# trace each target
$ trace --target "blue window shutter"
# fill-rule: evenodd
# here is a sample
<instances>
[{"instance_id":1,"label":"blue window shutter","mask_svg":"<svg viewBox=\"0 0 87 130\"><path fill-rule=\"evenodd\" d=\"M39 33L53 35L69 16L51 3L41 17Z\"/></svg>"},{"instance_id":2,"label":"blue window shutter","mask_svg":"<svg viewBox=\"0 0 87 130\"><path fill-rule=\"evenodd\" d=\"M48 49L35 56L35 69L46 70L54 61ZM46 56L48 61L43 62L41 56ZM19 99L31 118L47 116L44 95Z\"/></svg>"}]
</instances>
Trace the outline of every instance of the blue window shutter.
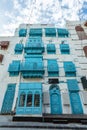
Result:
<instances>
[{"instance_id":1,"label":"blue window shutter","mask_svg":"<svg viewBox=\"0 0 87 130\"><path fill-rule=\"evenodd\" d=\"M70 54L70 49L68 44L60 44L60 48L61 54Z\"/></svg>"},{"instance_id":2,"label":"blue window shutter","mask_svg":"<svg viewBox=\"0 0 87 130\"><path fill-rule=\"evenodd\" d=\"M45 36L48 37L56 37L56 29L54 28L45 28Z\"/></svg>"},{"instance_id":3,"label":"blue window shutter","mask_svg":"<svg viewBox=\"0 0 87 130\"><path fill-rule=\"evenodd\" d=\"M64 37L62 38L66 37L69 37L69 33L67 29L62 28L58 28L57 30L58 34L58 37Z\"/></svg>"},{"instance_id":4,"label":"blue window shutter","mask_svg":"<svg viewBox=\"0 0 87 130\"><path fill-rule=\"evenodd\" d=\"M14 48L15 54L21 54L23 50L23 44L21 43L19 43L15 45L15 50Z\"/></svg>"},{"instance_id":5,"label":"blue window shutter","mask_svg":"<svg viewBox=\"0 0 87 130\"><path fill-rule=\"evenodd\" d=\"M16 84L8 84L7 89L5 93L5 94L2 106L1 111L2 115L3 113L6 114L10 114L12 111L13 99L14 101L15 90Z\"/></svg>"},{"instance_id":6,"label":"blue window shutter","mask_svg":"<svg viewBox=\"0 0 87 130\"><path fill-rule=\"evenodd\" d=\"M27 29L23 29L23 28L19 30L19 37L26 37L27 31Z\"/></svg>"},{"instance_id":7,"label":"blue window shutter","mask_svg":"<svg viewBox=\"0 0 87 130\"><path fill-rule=\"evenodd\" d=\"M35 36L33 37L38 36L42 37L42 29L40 28L31 28L29 34L29 36Z\"/></svg>"},{"instance_id":8,"label":"blue window shutter","mask_svg":"<svg viewBox=\"0 0 87 130\"><path fill-rule=\"evenodd\" d=\"M71 91L79 91L79 88L78 83L76 79L69 79L68 81L67 79L68 90Z\"/></svg>"},{"instance_id":9,"label":"blue window shutter","mask_svg":"<svg viewBox=\"0 0 87 130\"><path fill-rule=\"evenodd\" d=\"M70 99L71 107L73 115L74 114L83 114L83 110L80 98L79 93L79 88L77 80L74 79L70 80L72 79L68 80L67 81L68 87Z\"/></svg>"},{"instance_id":10,"label":"blue window shutter","mask_svg":"<svg viewBox=\"0 0 87 130\"><path fill-rule=\"evenodd\" d=\"M76 69L74 63L69 61L65 61L67 62L64 62L64 66L65 74L67 77L75 77L76 75Z\"/></svg>"},{"instance_id":11,"label":"blue window shutter","mask_svg":"<svg viewBox=\"0 0 87 130\"><path fill-rule=\"evenodd\" d=\"M20 67L20 61L18 60L13 60L12 63L10 63L8 68L9 76L18 76L19 75Z\"/></svg>"},{"instance_id":12,"label":"blue window shutter","mask_svg":"<svg viewBox=\"0 0 87 130\"><path fill-rule=\"evenodd\" d=\"M52 59L50 60L49 58L47 67L48 71L48 76L53 77L55 77L59 75L59 68L57 62L57 60Z\"/></svg>"},{"instance_id":13,"label":"blue window shutter","mask_svg":"<svg viewBox=\"0 0 87 130\"><path fill-rule=\"evenodd\" d=\"M55 54L56 52L55 44L47 44L47 53L50 54Z\"/></svg>"},{"instance_id":14,"label":"blue window shutter","mask_svg":"<svg viewBox=\"0 0 87 130\"><path fill-rule=\"evenodd\" d=\"M72 111L73 114L83 114L83 110L81 102L80 97L78 92L70 92L69 96L70 94L70 100Z\"/></svg>"}]
</instances>

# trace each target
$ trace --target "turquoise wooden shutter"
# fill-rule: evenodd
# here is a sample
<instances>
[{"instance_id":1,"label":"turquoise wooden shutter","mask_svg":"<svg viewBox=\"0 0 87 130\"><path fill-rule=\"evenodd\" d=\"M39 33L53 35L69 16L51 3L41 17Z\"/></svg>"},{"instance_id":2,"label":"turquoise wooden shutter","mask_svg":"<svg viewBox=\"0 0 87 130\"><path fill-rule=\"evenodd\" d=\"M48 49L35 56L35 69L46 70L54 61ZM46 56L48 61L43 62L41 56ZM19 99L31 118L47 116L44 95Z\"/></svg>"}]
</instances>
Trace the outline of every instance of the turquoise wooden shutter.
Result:
<instances>
[{"instance_id":1,"label":"turquoise wooden shutter","mask_svg":"<svg viewBox=\"0 0 87 130\"><path fill-rule=\"evenodd\" d=\"M67 80L69 93L71 106L72 112L74 114L83 114L83 110L82 105L79 94L79 89L77 80L73 79L69 80Z\"/></svg>"},{"instance_id":2,"label":"turquoise wooden shutter","mask_svg":"<svg viewBox=\"0 0 87 130\"><path fill-rule=\"evenodd\" d=\"M70 100L72 109L72 113L75 114L83 114L82 103L81 105L80 97L78 92L70 92Z\"/></svg>"},{"instance_id":3,"label":"turquoise wooden shutter","mask_svg":"<svg viewBox=\"0 0 87 130\"><path fill-rule=\"evenodd\" d=\"M8 85L4 98L2 107L1 112L3 114L7 114L11 113L13 103L15 92L15 90L16 84L8 84Z\"/></svg>"}]
</instances>

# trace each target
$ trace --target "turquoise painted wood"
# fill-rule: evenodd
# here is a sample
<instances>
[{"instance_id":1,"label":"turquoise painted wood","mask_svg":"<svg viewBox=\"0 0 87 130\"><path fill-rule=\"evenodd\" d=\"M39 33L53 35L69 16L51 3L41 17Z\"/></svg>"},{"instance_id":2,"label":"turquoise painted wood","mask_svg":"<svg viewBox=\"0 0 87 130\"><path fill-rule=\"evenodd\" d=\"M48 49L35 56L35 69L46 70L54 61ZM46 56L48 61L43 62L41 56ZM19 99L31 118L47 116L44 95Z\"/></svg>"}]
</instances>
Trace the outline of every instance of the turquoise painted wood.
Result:
<instances>
[{"instance_id":1,"label":"turquoise painted wood","mask_svg":"<svg viewBox=\"0 0 87 130\"><path fill-rule=\"evenodd\" d=\"M45 36L48 37L56 37L56 28L45 28Z\"/></svg>"},{"instance_id":2,"label":"turquoise painted wood","mask_svg":"<svg viewBox=\"0 0 87 130\"><path fill-rule=\"evenodd\" d=\"M65 76L68 77L75 77L76 75L76 69L75 64L71 61L66 61L62 64L64 64Z\"/></svg>"},{"instance_id":3,"label":"turquoise painted wood","mask_svg":"<svg viewBox=\"0 0 87 130\"><path fill-rule=\"evenodd\" d=\"M47 60L47 64L48 76L51 77L55 77L59 76L59 67L57 63L57 60L55 59L49 59Z\"/></svg>"},{"instance_id":4,"label":"turquoise painted wood","mask_svg":"<svg viewBox=\"0 0 87 130\"><path fill-rule=\"evenodd\" d=\"M55 44L47 44L47 53L50 54L55 54L56 52Z\"/></svg>"},{"instance_id":5,"label":"turquoise painted wood","mask_svg":"<svg viewBox=\"0 0 87 130\"><path fill-rule=\"evenodd\" d=\"M28 30L23 28L19 30L19 37L26 37L27 31Z\"/></svg>"},{"instance_id":6,"label":"turquoise painted wood","mask_svg":"<svg viewBox=\"0 0 87 130\"><path fill-rule=\"evenodd\" d=\"M70 92L70 99L72 111L73 114L83 114L83 110L81 102L80 97L78 92Z\"/></svg>"},{"instance_id":7,"label":"turquoise painted wood","mask_svg":"<svg viewBox=\"0 0 87 130\"><path fill-rule=\"evenodd\" d=\"M29 34L29 36L33 36L36 37L34 36L42 37L42 29L40 28L31 28Z\"/></svg>"},{"instance_id":8,"label":"turquoise painted wood","mask_svg":"<svg viewBox=\"0 0 87 130\"><path fill-rule=\"evenodd\" d=\"M42 84L37 82L38 83L33 82L35 83L20 83L18 96L18 100L16 110L16 115L24 115L29 114L27 115L36 114L42 114Z\"/></svg>"},{"instance_id":9,"label":"turquoise painted wood","mask_svg":"<svg viewBox=\"0 0 87 130\"><path fill-rule=\"evenodd\" d=\"M62 114L62 108L61 101L61 97L59 89L56 87L55 87L51 89L50 92L50 96L51 110L51 114ZM55 86L55 85L54 84L54 86Z\"/></svg>"},{"instance_id":10,"label":"turquoise painted wood","mask_svg":"<svg viewBox=\"0 0 87 130\"><path fill-rule=\"evenodd\" d=\"M8 84L8 85L4 98L1 111L2 114L7 114L11 113L12 109L13 102L15 93L15 90L16 84Z\"/></svg>"},{"instance_id":11,"label":"turquoise painted wood","mask_svg":"<svg viewBox=\"0 0 87 130\"><path fill-rule=\"evenodd\" d=\"M61 54L70 54L70 50L69 45L64 43L65 44L60 44L60 48Z\"/></svg>"},{"instance_id":12,"label":"turquoise painted wood","mask_svg":"<svg viewBox=\"0 0 87 130\"><path fill-rule=\"evenodd\" d=\"M44 68L43 59L38 57L39 58L30 57L32 58L26 58L26 60L21 63L20 68L21 73L24 79L25 78L38 78L36 77L41 78L42 78L44 74Z\"/></svg>"},{"instance_id":13,"label":"turquoise painted wood","mask_svg":"<svg viewBox=\"0 0 87 130\"><path fill-rule=\"evenodd\" d=\"M69 37L69 33L67 29L63 28L59 28L57 29L58 37L64 37L62 38L66 37Z\"/></svg>"},{"instance_id":14,"label":"turquoise painted wood","mask_svg":"<svg viewBox=\"0 0 87 130\"><path fill-rule=\"evenodd\" d=\"M18 76L19 74L20 64L20 60L13 60L12 63L10 63L8 68L9 76Z\"/></svg>"},{"instance_id":15,"label":"turquoise painted wood","mask_svg":"<svg viewBox=\"0 0 87 130\"><path fill-rule=\"evenodd\" d=\"M33 55L35 55L38 54L36 55L41 54L44 52L44 45L41 37L29 37L26 42L24 49L24 52L31 55L32 54Z\"/></svg>"}]
</instances>

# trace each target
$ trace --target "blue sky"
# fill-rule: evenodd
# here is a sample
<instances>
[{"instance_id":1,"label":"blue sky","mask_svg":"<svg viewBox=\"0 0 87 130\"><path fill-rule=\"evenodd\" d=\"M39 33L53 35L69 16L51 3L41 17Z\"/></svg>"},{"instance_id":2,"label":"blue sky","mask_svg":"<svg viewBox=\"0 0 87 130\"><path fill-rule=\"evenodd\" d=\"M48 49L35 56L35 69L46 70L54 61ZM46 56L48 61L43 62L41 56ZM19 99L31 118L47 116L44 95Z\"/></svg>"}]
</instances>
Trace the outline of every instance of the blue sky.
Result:
<instances>
[{"instance_id":1,"label":"blue sky","mask_svg":"<svg viewBox=\"0 0 87 130\"><path fill-rule=\"evenodd\" d=\"M43 23L54 24L59 27L59 26L62 27L65 25L65 21L68 20L72 21L75 20L79 20L79 17L82 20L87 20L87 0L1 0L0 3L0 36L9 36L14 35L15 28L16 28L22 23Z\"/></svg>"}]
</instances>

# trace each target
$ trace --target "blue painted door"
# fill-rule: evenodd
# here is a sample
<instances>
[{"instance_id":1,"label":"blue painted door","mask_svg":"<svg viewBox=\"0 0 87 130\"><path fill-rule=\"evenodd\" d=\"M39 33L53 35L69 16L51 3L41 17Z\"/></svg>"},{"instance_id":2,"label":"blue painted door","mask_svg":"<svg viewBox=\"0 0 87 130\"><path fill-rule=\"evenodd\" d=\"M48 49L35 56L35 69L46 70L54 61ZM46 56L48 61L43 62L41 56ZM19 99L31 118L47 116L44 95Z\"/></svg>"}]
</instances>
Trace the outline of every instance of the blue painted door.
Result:
<instances>
[{"instance_id":1,"label":"blue painted door","mask_svg":"<svg viewBox=\"0 0 87 130\"><path fill-rule=\"evenodd\" d=\"M62 112L61 101L61 97L59 93L54 93L50 95L51 97L50 96L51 100L51 114L61 114Z\"/></svg>"},{"instance_id":2,"label":"blue painted door","mask_svg":"<svg viewBox=\"0 0 87 130\"><path fill-rule=\"evenodd\" d=\"M80 99L79 93L77 92L70 92L70 98L72 110L73 115L74 114L83 114L83 110L82 105Z\"/></svg>"},{"instance_id":3,"label":"blue painted door","mask_svg":"<svg viewBox=\"0 0 87 130\"><path fill-rule=\"evenodd\" d=\"M3 102L1 112L2 114L6 113L8 113L6 114L11 113L13 103L15 91L15 88L16 84L9 84L6 91Z\"/></svg>"}]
</instances>

